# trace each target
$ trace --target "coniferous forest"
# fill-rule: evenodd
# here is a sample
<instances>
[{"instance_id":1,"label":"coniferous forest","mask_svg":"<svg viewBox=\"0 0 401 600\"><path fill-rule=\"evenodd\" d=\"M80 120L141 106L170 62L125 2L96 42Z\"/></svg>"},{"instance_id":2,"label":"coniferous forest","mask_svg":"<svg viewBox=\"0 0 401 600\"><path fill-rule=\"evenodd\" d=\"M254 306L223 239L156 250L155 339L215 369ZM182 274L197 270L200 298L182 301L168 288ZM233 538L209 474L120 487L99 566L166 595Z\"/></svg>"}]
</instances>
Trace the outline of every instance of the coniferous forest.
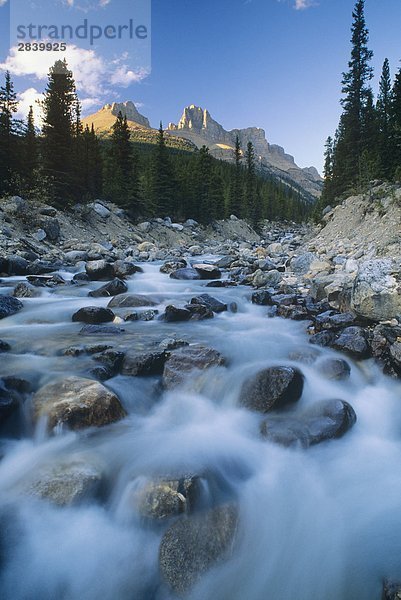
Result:
<instances>
[{"instance_id":1,"label":"coniferous forest","mask_svg":"<svg viewBox=\"0 0 401 600\"><path fill-rule=\"evenodd\" d=\"M401 69L392 77L388 58L384 60L376 99L371 84L374 74L371 64L373 52L369 47L369 34L365 17L365 0L358 0L353 11L352 35L351 39L352 49L347 71L342 75L342 113L334 137L329 136L325 144L324 188L322 196L316 207L316 215L327 204L335 205L347 195L366 189L369 182L376 179L395 181L401 181Z\"/></svg>"},{"instance_id":2,"label":"coniferous forest","mask_svg":"<svg viewBox=\"0 0 401 600\"><path fill-rule=\"evenodd\" d=\"M35 126L32 107L26 122L14 118L19 106L10 73L6 73L4 84L0 90L0 195L21 195L28 199L49 202L61 209L100 198L112 201L121 207L133 219L155 216L179 219L193 218L205 224L234 214L239 217L248 219L256 226L261 218L304 220L310 209L298 190L262 173L251 142L242 150L238 141L233 156L233 164L218 160L211 156L207 147L193 152L171 148L166 145L165 134L161 123L156 144L132 142L126 117L120 113L117 117L109 137L98 138L93 128L82 126L80 102L77 95L73 75L65 61L58 61L50 70L42 104L43 122L41 129Z\"/></svg>"}]
</instances>

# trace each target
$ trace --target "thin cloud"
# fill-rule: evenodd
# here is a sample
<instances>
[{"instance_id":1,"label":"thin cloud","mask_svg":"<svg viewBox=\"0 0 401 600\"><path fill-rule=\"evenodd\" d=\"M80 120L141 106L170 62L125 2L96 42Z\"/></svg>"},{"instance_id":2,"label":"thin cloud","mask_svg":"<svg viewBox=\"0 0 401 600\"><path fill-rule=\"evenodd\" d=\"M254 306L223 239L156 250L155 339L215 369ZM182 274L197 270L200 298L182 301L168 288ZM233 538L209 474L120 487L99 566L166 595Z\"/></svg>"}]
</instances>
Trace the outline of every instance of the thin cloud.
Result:
<instances>
[{"instance_id":1,"label":"thin cloud","mask_svg":"<svg viewBox=\"0 0 401 600\"><path fill-rule=\"evenodd\" d=\"M7 2L7 0L0 0L0 7L6 4Z\"/></svg>"},{"instance_id":2,"label":"thin cloud","mask_svg":"<svg viewBox=\"0 0 401 600\"><path fill-rule=\"evenodd\" d=\"M295 4L294 6L295 10L305 10L314 6L316 6L316 3L312 0L295 0Z\"/></svg>"}]
</instances>

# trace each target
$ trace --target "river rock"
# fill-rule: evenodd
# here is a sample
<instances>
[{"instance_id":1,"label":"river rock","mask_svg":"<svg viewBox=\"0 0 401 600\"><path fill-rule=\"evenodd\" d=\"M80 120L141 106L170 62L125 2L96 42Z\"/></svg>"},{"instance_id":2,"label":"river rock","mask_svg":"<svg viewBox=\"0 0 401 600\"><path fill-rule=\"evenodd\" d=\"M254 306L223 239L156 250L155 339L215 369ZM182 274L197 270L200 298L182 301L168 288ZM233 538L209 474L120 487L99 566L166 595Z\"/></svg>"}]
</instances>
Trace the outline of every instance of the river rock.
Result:
<instances>
[{"instance_id":1,"label":"river rock","mask_svg":"<svg viewBox=\"0 0 401 600\"><path fill-rule=\"evenodd\" d=\"M152 307L158 305L155 301L147 296L138 294L131 294L121 294L114 297L108 304L108 308L127 308L148 307Z\"/></svg>"},{"instance_id":2,"label":"river rock","mask_svg":"<svg viewBox=\"0 0 401 600\"><path fill-rule=\"evenodd\" d=\"M241 405L249 409L264 413L274 409L279 409L295 402L298 401L302 394L304 381L302 373L296 368L284 366L270 367L258 372L244 383L240 392L240 396L239 401Z\"/></svg>"},{"instance_id":3,"label":"river rock","mask_svg":"<svg viewBox=\"0 0 401 600\"><path fill-rule=\"evenodd\" d=\"M344 329L333 343L332 347L351 356L352 357L358 359L364 359L370 357L370 351L365 332L363 328L355 326Z\"/></svg>"},{"instance_id":4,"label":"river rock","mask_svg":"<svg viewBox=\"0 0 401 600\"><path fill-rule=\"evenodd\" d=\"M94 325L113 321L115 317L114 313L110 309L101 307L92 306L88 306L80 309L75 313L73 314L72 319L73 322L82 322L88 324L94 324Z\"/></svg>"},{"instance_id":5,"label":"river rock","mask_svg":"<svg viewBox=\"0 0 401 600\"><path fill-rule=\"evenodd\" d=\"M214 366L224 366L225 360L219 352L211 348L196 344L196 345L182 347L175 351L167 358L163 373L163 384L166 389L171 389L183 383L188 376L193 372L198 372Z\"/></svg>"},{"instance_id":6,"label":"river rock","mask_svg":"<svg viewBox=\"0 0 401 600\"><path fill-rule=\"evenodd\" d=\"M153 376L162 375L168 355L169 354L164 351L140 354L127 353L124 358L122 366L122 375L131 376Z\"/></svg>"},{"instance_id":7,"label":"river rock","mask_svg":"<svg viewBox=\"0 0 401 600\"><path fill-rule=\"evenodd\" d=\"M200 493L200 487L199 478L195 476L187 476L181 478L152 480L147 482L143 485L136 489L133 495L133 503L140 516L147 519L161 520L175 516L182 513L189 513L196 502Z\"/></svg>"},{"instance_id":8,"label":"river rock","mask_svg":"<svg viewBox=\"0 0 401 600\"><path fill-rule=\"evenodd\" d=\"M92 205L92 210L99 216L104 219L108 219L111 215L111 211L109 209L99 202L94 202Z\"/></svg>"},{"instance_id":9,"label":"river rock","mask_svg":"<svg viewBox=\"0 0 401 600\"><path fill-rule=\"evenodd\" d=\"M115 278L124 279L138 272L142 272L142 269L131 262L122 260L118 260L113 263L113 270Z\"/></svg>"},{"instance_id":10,"label":"river rock","mask_svg":"<svg viewBox=\"0 0 401 600\"><path fill-rule=\"evenodd\" d=\"M102 259L103 260L96 260L87 262L85 268L88 276L90 280L95 281L103 281L101 280L109 281L114 278L114 273L113 264L109 263Z\"/></svg>"},{"instance_id":11,"label":"river rock","mask_svg":"<svg viewBox=\"0 0 401 600\"><path fill-rule=\"evenodd\" d=\"M11 345L6 342L2 340L0 340L0 353L6 352L10 350L11 350Z\"/></svg>"},{"instance_id":12,"label":"river rock","mask_svg":"<svg viewBox=\"0 0 401 600\"><path fill-rule=\"evenodd\" d=\"M297 257L295 257L291 260L290 264L291 270L300 275L306 274L310 269L311 264L319 258L313 253L311 252L307 252Z\"/></svg>"},{"instance_id":13,"label":"river rock","mask_svg":"<svg viewBox=\"0 0 401 600\"><path fill-rule=\"evenodd\" d=\"M38 223L41 228L45 232L46 236L45 237L52 242L56 242L59 239L61 230L60 228L60 224L57 218L52 217L48 216L43 216Z\"/></svg>"},{"instance_id":14,"label":"river rock","mask_svg":"<svg viewBox=\"0 0 401 600\"><path fill-rule=\"evenodd\" d=\"M179 259L181 260L167 261L160 267L160 272L166 274L170 274L180 269L188 267L187 266L187 262L183 259Z\"/></svg>"},{"instance_id":15,"label":"river rock","mask_svg":"<svg viewBox=\"0 0 401 600\"><path fill-rule=\"evenodd\" d=\"M22 302L16 298L9 296L0 296L0 319L2 319L15 314L20 311L23 307Z\"/></svg>"},{"instance_id":16,"label":"river rock","mask_svg":"<svg viewBox=\"0 0 401 600\"><path fill-rule=\"evenodd\" d=\"M359 315L375 321L381 321L391 319L401 314L401 275L399 270L391 259L374 259L360 263L358 272L351 295L351 304L354 311Z\"/></svg>"},{"instance_id":17,"label":"river rock","mask_svg":"<svg viewBox=\"0 0 401 600\"><path fill-rule=\"evenodd\" d=\"M99 288L88 293L88 296L93 297L103 297L116 296L120 294L126 293L128 291L128 287L125 282L118 278L116 278L111 281L107 283Z\"/></svg>"},{"instance_id":18,"label":"river rock","mask_svg":"<svg viewBox=\"0 0 401 600\"><path fill-rule=\"evenodd\" d=\"M196 269L192 268L180 268L175 271L171 273L170 274L170 278L176 279L179 280L200 280L201 278L200 274L199 273Z\"/></svg>"},{"instance_id":19,"label":"river rock","mask_svg":"<svg viewBox=\"0 0 401 600\"><path fill-rule=\"evenodd\" d=\"M31 285L25 282L19 282L15 287L13 292L13 296L17 298L30 298L39 297L41 294L41 292Z\"/></svg>"},{"instance_id":20,"label":"river rock","mask_svg":"<svg viewBox=\"0 0 401 600\"><path fill-rule=\"evenodd\" d=\"M80 377L72 376L45 385L33 397L33 409L35 422L42 417L47 417L48 426L50 430L59 425L65 425L74 430L94 426L103 426L117 421L125 417L126 413L117 396L97 381Z\"/></svg>"},{"instance_id":21,"label":"river rock","mask_svg":"<svg viewBox=\"0 0 401 600\"><path fill-rule=\"evenodd\" d=\"M100 336L121 335L125 331L124 329L113 325L109 326L105 325L86 325L79 331L79 335L88 336Z\"/></svg>"},{"instance_id":22,"label":"river rock","mask_svg":"<svg viewBox=\"0 0 401 600\"><path fill-rule=\"evenodd\" d=\"M305 448L328 440L342 437L356 423L356 415L354 409L346 401L336 400L324 400L316 403L304 411L301 415L294 417L271 417L263 421L261 425L261 433L266 439L284 446L300 445Z\"/></svg>"},{"instance_id":23,"label":"river rock","mask_svg":"<svg viewBox=\"0 0 401 600\"><path fill-rule=\"evenodd\" d=\"M172 305L168 305L165 310L163 317L165 321L170 322L181 322L190 320L192 315L191 311L186 308L182 308L176 307Z\"/></svg>"},{"instance_id":24,"label":"river rock","mask_svg":"<svg viewBox=\"0 0 401 600\"><path fill-rule=\"evenodd\" d=\"M189 304L184 307L191 313L191 319L196 321L214 318L214 314L210 307L203 304Z\"/></svg>"},{"instance_id":25,"label":"river rock","mask_svg":"<svg viewBox=\"0 0 401 600\"><path fill-rule=\"evenodd\" d=\"M93 354L93 359L99 363L103 365L105 377L102 377L102 380L108 379L117 375L121 370L125 354L123 352L112 349L107 349L97 353Z\"/></svg>"},{"instance_id":26,"label":"river rock","mask_svg":"<svg viewBox=\"0 0 401 600\"><path fill-rule=\"evenodd\" d=\"M316 367L322 375L326 378L330 380L342 381L350 378L351 368L347 361L340 359L331 358L327 358L322 360L317 363Z\"/></svg>"},{"instance_id":27,"label":"river rock","mask_svg":"<svg viewBox=\"0 0 401 600\"><path fill-rule=\"evenodd\" d=\"M2 271L6 273L11 276L24 276L28 274L30 269L31 263L27 260L19 256L16 255L12 256L8 256L5 260L5 264L2 268Z\"/></svg>"},{"instance_id":28,"label":"river rock","mask_svg":"<svg viewBox=\"0 0 401 600\"><path fill-rule=\"evenodd\" d=\"M197 263L192 266L199 274L201 279L209 280L210 279L221 279L221 272L216 265L205 264L201 263Z\"/></svg>"},{"instance_id":29,"label":"river rock","mask_svg":"<svg viewBox=\"0 0 401 600\"><path fill-rule=\"evenodd\" d=\"M275 287L279 285L282 279L282 274L276 269L265 272L259 269L254 273L252 280L252 285L255 287L262 287L266 286L271 287Z\"/></svg>"},{"instance_id":30,"label":"river rock","mask_svg":"<svg viewBox=\"0 0 401 600\"><path fill-rule=\"evenodd\" d=\"M310 336L309 343L320 346L325 347L330 347L334 344L336 337L335 333L330 330L324 330Z\"/></svg>"},{"instance_id":31,"label":"river rock","mask_svg":"<svg viewBox=\"0 0 401 600\"><path fill-rule=\"evenodd\" d=\"M226 269L230 268L231 264L235 261L235 257L231 256L223 256L215 263L216 267L220 269Z\"/></svg>"},{"instance_id":32,"label":"river rock","mask_svg":"<svg viewBox=\"0 0 401 600\"><path fill-rule=\"evenodd\" d=\"M272 294L267 290L259 290L261 291L254 292L252 295L251 299L253 304L256 304L262 306L271 306L272 304Z\"/></svg>"},{"instance_id":33,"label":"river rock","mask_svg":"<svg viewBox=\"0 0 401 600\"><path fill-rule=\"evenodd\" d=\"M66 282L62 276L58 274L51 275L28 275L27 280L30 284L36 287L44 287L53 288L59 285L66 285Z\"/></svg>"},{"instance_id":34,"label":"river rock","mask_svg":"<svg viewBox=\"0 0 401 600\"><path fill-rule=\"evenodd\" d=\"M155 310L145 310L143 311L135 311L125 315L124 320L127 321L143 321L147 322L151 321L155 319L159 311Z\"/></svg>"},{"instance_id":35,"label":"river rock","mask_svg":"<svg viewBox=\"0 0 401 600\"><path fill-rule=\"evenodd\" d=\"M228 310L227 304L225 304L213 297L208 294L202 294L199 296L193 297L189 303L194 304L204 305L211 309L213 312L218 313L226 311Z\"/></svg>"},{"instance_id":36,"label":"river rock","mask_svg":"<svg viewBox=\"0 0 401 600\"><path fill-rule=\"evenodd\" d=\"M54 465L42 468L34 479L30 481L26 487L25 492L31 496L46 500L57 506L62 507L79 504L89 498L95 496L99 489L102 477L102 474L98 467L92 464L77 460L73 462L64 462Z\"/></svg>"},{"instance_id":37,"label":"river rock","mask_svg":"<svg viewBox=\"0 0 401 600\"><path fill-rule=\"evenodd\" d=\"M17 390L13 389L13 386L7 384L7 380L3 378L4 379L0 379L0 425L4 423L19 407L21 401L21 397Z\"/></svg>"},{"instance_id":38,"label":"river rock","mask_svg":"<svg viewBox=\"0 0 401 600\"><path fill-rule=\"evenodd\" d=\"M233 505L223 505L206 512L178 519L164 534L160 544L159 557L160 569L163 577L173 591L179 595L185 595L205 572L226 558L230 556L235 539L238 523L238 511Z\"/></svg>"},{"instance_id":39,"label":"river rock","mask_svg":"<svg viewBox=\"0 0 401 600\"><path fill-rule=\"evenodd\" d=\"M316 330L327 329L339 330L340 329L351 326L356 322L356 318L354 314L349 312L343 313L336 313L331 310L320 314L316 316L315 321L315 326Z\"/></svg>"},{"instance_id":40,"label":"river rock","mask_svg":"<svg viewBox=\"0 0 401 600\"><path fill-rule=\"evenodd\" d=\"M77 262L86 261L88 260L88 254L86 251L72 250L67 252L64 255L64 261L68 264L70 264L75 265Z\"/></svg>"}]
</instances>

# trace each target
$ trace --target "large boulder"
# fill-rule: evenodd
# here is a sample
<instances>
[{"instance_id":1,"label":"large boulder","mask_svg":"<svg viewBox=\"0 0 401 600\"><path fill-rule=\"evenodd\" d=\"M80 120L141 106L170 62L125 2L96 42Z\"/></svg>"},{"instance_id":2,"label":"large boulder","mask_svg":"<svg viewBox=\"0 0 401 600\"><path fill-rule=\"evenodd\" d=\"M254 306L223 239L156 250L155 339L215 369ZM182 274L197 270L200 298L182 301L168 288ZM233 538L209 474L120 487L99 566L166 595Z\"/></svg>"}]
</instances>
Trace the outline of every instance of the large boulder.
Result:
<instances>
[{"instance_id":1,"label":"large boulder","mask_svg":"<svg viewBox=\"0 0 401 600\"><path fill-rule=\"evenodd\" d=\"M243 385L240 394L239 403L245 407L260 412L265 413L273 409L279 409L295 402L298 401L302 394L304 381L302 373L296 368L285 366L268 367L260 371L246 381Z\"/></svg>"},{"instance_id":2,"label":"large boulder","mask_svg":"<svg viewBox=\"0 0 401 600\"><path fill-rule=\"evenodd\" d=\"M113 298L112 298L108 304L108 308L124 308L151 307L156 306L156 302L150 298L144 295L136 294L120 294Z\"/></svg>"},{"instance_id":3,"label":"large boulder","mask_svg":"<svg viewBox=\"0 0 401 600\"><path fill-rule=\"evenodd\" d=\"M183 513L188 513L196 502L201 491L199 478L195 476L186 476L177 478L163 478L152 480L148 480L138 487L136 487L132 498L134 506L141 517L149 519L162 520Z\"/></svg>"},{"instance_id":4,"label":"large boulder","mask_svg":"<svg viewBox=\"0 0 401 600\"><path fill-rule=\"evenodd\" d=\"M144 354L135 354L127 353L124 358L122 366L122 374L128 376L151 376L162 375L168 354L164 351L155 352Z\"/></svg>"},{"instance_id":5,"label":"large boulder","mask_svg":"<svg viewBox=\"0 0 401 600\"><path fill-rule=\"evenodd\" d=\"M221 279L221 272L216 265L205 264L201 263L193 264L193 267L199 274L201 278L206 280L213 279Z\"/></svg>"},{"instance_id":6,"label":"large boulder","mask_svg":"<svg viewBox=\"0 0 401 600\"><path fill-rule=\"evenodd\" d=\"M35 422L43 417L47 418L47 423L50 430L57 426L64 425L75 430L93 426L103 426L117 421L125 417L126 413L117 396L97 381L74 376L70 376L46 385L39 390L33 397L33 410Z\"/></svg>"},{"instance_id":7,"label":"large boulder","mask_svg":"<svg viewBox=\"0 0 401 600\"><path fill-rule=\"evenodd\" d=\"M364 359L370 357L370 350L365 331L362 327L354 326L352 327L348 327L344 329L332 344L332 347L339 351L343 352L356 359Z\"/></svg>"},{"instance_id":8,"label":"large boulder","mask_svg":"<svg viewBox=\"0 0 401 600\"><path fill-rule=\"evenodd\" d=\"M114 313L110 309L106 308L93 306L83 307L73 314L72 319L73 322L82 322L88 324L99 324L113 321L115 317Z\"/></svg>"},{"instance_id":9,"label":"large boulder","mask_svg":"<svg viewBox=\"0 0 401 600\"><path fill-rule=\"evenodd\" d=\"M238 511L233 505L223 505L206 512L177 520L165 533L161 541L159 553L160 569L163 577L173 591L179 595L185 595L205 572L223 560L229 557L234 543L238 524Z\"/></svg>"},{"instance_id":10,"label":"large boulder","mask_svg":"<svg viewBox=\"0 0 401 600\"><path fill-rule=\"evenodd\" d=\"M172 305L168 305L165 310L163 317L165 321L170 322L180 322L187 321L191 319L192 314L189 309L184 308L176 307Z\"/></svg>"},{"instance_id":11,"label":"large boulder","mask_svg":"<svg viewBox=\"0 0 401 600\"><path fill-rule=\"evenodd\" d=\"M20 281L15 287L13 291L13 296L17 298L28 298L39 297L42 293L36 287L26 282Z\"/></svg>"},{"instance_id":12,"label":"large boulder","mask_svg":"<svg viewBox=\"0 0 401 600\"><path fill-rule=\"evenodd\" d=\"M354 409L345 401L335 399L321 401L316 403L296 417L278 416L268 418L261 423L261 433L267 440L286 446L300 446L305 448L325 441L342 437L356 423L356 415Z\"/></svg>"},{"instance_id":13,"label":"large boulder","mask_svg":"<svg viewBox=\"0 0 401 600\"><path fill-rule=\"evenodd\" d=\"M300 275L306 274L310 270L311 264L317 260L317 256L311 252L307 252L292 259L290 264L291 270Z\"/></svg>"},{"instance_id":14,"label":"large boulder","mask_svg":"<svg viewBox=\"0 0 401 600\"><path fill-rule=\"evenodd\" d=\"M399 270L391 259L375 259L363 262L359 266L359 270L353 286L351 297L351 305L354 311L359 315L374 321L380 321L394 318L401 314L401 274Z\"/></svg>"},{"instance_id":15,"label":"large boulder","mask_svg":"<svg viewBox=\"0 0 401 600\"><path fill-rule=\"evenodd\" d=\"M93 297L105 297L116 296L120 294L126 293L128 291L128 287L125 282L118 278L114 278L113 280L107 283L99 288L88 293L88 296Z\"/></svg>"},{"instance_id":16,"label":"large boulder","mask_svg":"<svg viewBox=\"0 0 401 600\"><path fill-rule=\"evenodd\" d=\"M182 259L178 259L176 260L171 260L164 262L164 263L160 268L160 272L166 274L170 274L179 269L186 268L187 264L186 260Z\"/></svg>"},{"instance_id":17,"label":"large boulder","mask_svg":"<svg viewBox=\"0 0 401 600\"><path fill-rule=\"evenodd\" d=\"M192 268L180 268L170 273L170 278L171 278L179 280L198 280L202 279L199 273L196 269Z\"/></svg>"},{"instance_id":18,"label":"large boulder","mask_svg":"<svg viewBox=\"0 0 401 600\"><path fill-rule=\"evenodd\" d=\"M25 486L25 493L30 496L46 500L60 507L75 505L95 495L98 491L102 477L102 473L96 465L79 460L68 462L63 462L42 468Z\"/></svg>"},{"instance_id":19,"label":"large boulder","mask_svg":"<svg viewBox=\"0 0 401 600\"><path fill-rule=\"evenodd\" d=\"M202 305L206 306L216 313L224 312L228 310L227 304L225 304L213 297L208 294L202 294L199 296L191 298L191 304L196 305Z\"/></svg>"},{"instance_id":20,"label":"large boulder","mask_svg":"<svg viewBox=\"0 0 401 600\"><path fill-rule=\"evenodd\" d=\"M9 296L0 296L0 319L2 319L15 314L20 311L23 307L22 302L16 298Z\"/></svg>"},{"instance_id":21,"label":"large boulder","mask_svg":"<svg viewBox=\"0 0 401 600\"><path fill-rule=\"evenodd\" d=\"M113 265L109 263L102 259L103 260L96 260L87 262L85 268L88 276L90 280L95 281L109 281L113 279L115 275Z\"/></svg>"},{"instance_id":22,"label":"large boulder","mask_svg":"<svg viewBox=\"0 0 401 600\"><path fill-rule=\"evenodd\" d=\"M197 344L192 346L184 346L171 353L165 364L163 375L163 384L165 388L170 389L183 383L187 377L191 374L202 371L208 368L216 366L224 366L225 360L221 354L214 349Z\"/></svg>"},{"instance_id":23,"label":"large boulder","mask_svg":"<svg viewBox=\"0 0 401 600\"><path fill-rule=\"evenodd\" d=\"M120 260L116 260L113 265L113 269L115 277L122 279L124 279L138 272L142 272L142 269L131 262Z\"/></svg>"}]
</instances>

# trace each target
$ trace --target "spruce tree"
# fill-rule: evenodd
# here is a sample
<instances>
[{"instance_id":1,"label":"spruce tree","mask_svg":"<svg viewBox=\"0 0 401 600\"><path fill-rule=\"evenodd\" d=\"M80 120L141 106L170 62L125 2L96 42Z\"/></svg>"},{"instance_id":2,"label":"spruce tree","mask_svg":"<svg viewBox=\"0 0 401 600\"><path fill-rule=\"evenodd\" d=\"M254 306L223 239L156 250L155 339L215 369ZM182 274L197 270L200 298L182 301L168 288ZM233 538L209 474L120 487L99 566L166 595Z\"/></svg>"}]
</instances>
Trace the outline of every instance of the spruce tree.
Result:
<instances>
[{"instance_id":1,"label":"spruce tree","mask_svg":"<svg viewBox=\"0 0 401 600\"><path fill-rule=\"evenodd\" d=\"M379 84L379 92L376 106L379 131L379 141L378 145L379 161L379 176L387 178L391 176L392 166L392 144L393 138L391 130L391 83L390 68L388 59L386 58L383 64L381 78Z\"/></svg>"},{"instance_id":2,"label":"spruce tree","mask_svg":"<svg viewBox=\"0 0 401 600\"><path fill-rule=\"evenodd\" d=\"M352 45L351 59L348 64L349 70L343 74L342 89L344 97L341 101L343 108L339 129L334 160L334 171L333 178L338 184L337 193L341 193L360 184L362 164L362 154L366 149L364 119L371 97L371 91L369 83L373 76L373 68L369 65L374 53L367 47L369 36L366 25L364 11L364 0L358 0L353 11L352 37L351 41Z\"/></svg>"},{"instance_id":3,"label":"spruce tree","mask_svg":"<svg viewBox=\"0 0 401 600\"><path fill-rule=\"evenodd\" d=\"M8 70L5 75L5 82L4 86L0 87L0 195L11 191L12 180L18 169L18 163L16 143L16 125L13 118L18 106L17 97Z\"/></svg>"},{"instance_id":4,"label":"spruce tree","mask_svg":"<svg viewBox=\"0 0 401 600\"><path fill-rule=\"evenodd\" d=\"M31 191L35 188L37 181L38 157L38 144L35 127L34 120L33 107L30 105L27 121L26 129L24 139L24 166L23 170L25 187L27 192Z\"/></svg>"},{"instance_id":5,"label":"spruce tree","mask_svg":"<svg viewBox=\"0 0 401 600\"><path fill-rule=\"evenodd\" d=\"M127 117L122 115L120 111L112 128L112 134L109 147L109 152L106 170L105 185L105 193L110 199L127 211L130 216L135 216L138 211L138 206L139 186L137 162L130 139L130 132L127 121Z\"/></svg>"},{"instance_id":6,"label":"spruce tree","mask_svg":"<svg viewBox=\"0 0 401 600\"><path fill-rule=\"evenodd\" d=\"M396 75L391 94L390 118L392 137L392 152L391 171L391 175L396 177L397 181L401 181L401 67Z\"/></svg>"},{"instance_id":7,"label":"spruce tree","mask_svg":"<svg viewBox=\"0 0 401 600\"><path fill-rule=\"evenodd\" d=\"M242 170L242 154L240 141L237 134L234 152L234 168L232 180L230 186L227 216L233 214L239 218L242 218L243 212L244 196Z\"/></svg>"},{"instance_id":8,"label":"spruce tree","mask_svg":"<svg viewBox=\"0 0 401 600\"><path fill-rule=\"evenodd\" d=\"M153 153L150 171L150 199L154 212L160 217L166 217L176 212L177 208L175 201L174 182L173 170L171 165L168 151L165 142L163 126L160 121L157 143Z\"/></svg>"},{"instance_id":9,"label":"spruce tree","mask_svg":"<svg viewBox=\"0 0 401 600\"><path fill-rule=\"evenodd\" d=\"M42 130L43 136L42 145L44 172L51 182L53 202L61 208L72 202L74 198L74 183L75 177L74 166L74 128L76 121L76 94L73 76L65 60L57 60L55 65L50 68L48 82L42 106L43 110L43 126Z\"/></svg>"},{"instance_id":10,"label":"spruce tree","mask_svg":"<svg viewBox=\"0 0 401 600\"><path fill-rule=\"evenodd\" d=\"M253 144L249 141L247 145L247 149L245 155L246 172L245 181L245 211L244 211L249 218L253 226L257 226L258 223L261 217L259 199L257 195L256 183L256 173L255 154Z\"/></svg>"}]
</instances>

